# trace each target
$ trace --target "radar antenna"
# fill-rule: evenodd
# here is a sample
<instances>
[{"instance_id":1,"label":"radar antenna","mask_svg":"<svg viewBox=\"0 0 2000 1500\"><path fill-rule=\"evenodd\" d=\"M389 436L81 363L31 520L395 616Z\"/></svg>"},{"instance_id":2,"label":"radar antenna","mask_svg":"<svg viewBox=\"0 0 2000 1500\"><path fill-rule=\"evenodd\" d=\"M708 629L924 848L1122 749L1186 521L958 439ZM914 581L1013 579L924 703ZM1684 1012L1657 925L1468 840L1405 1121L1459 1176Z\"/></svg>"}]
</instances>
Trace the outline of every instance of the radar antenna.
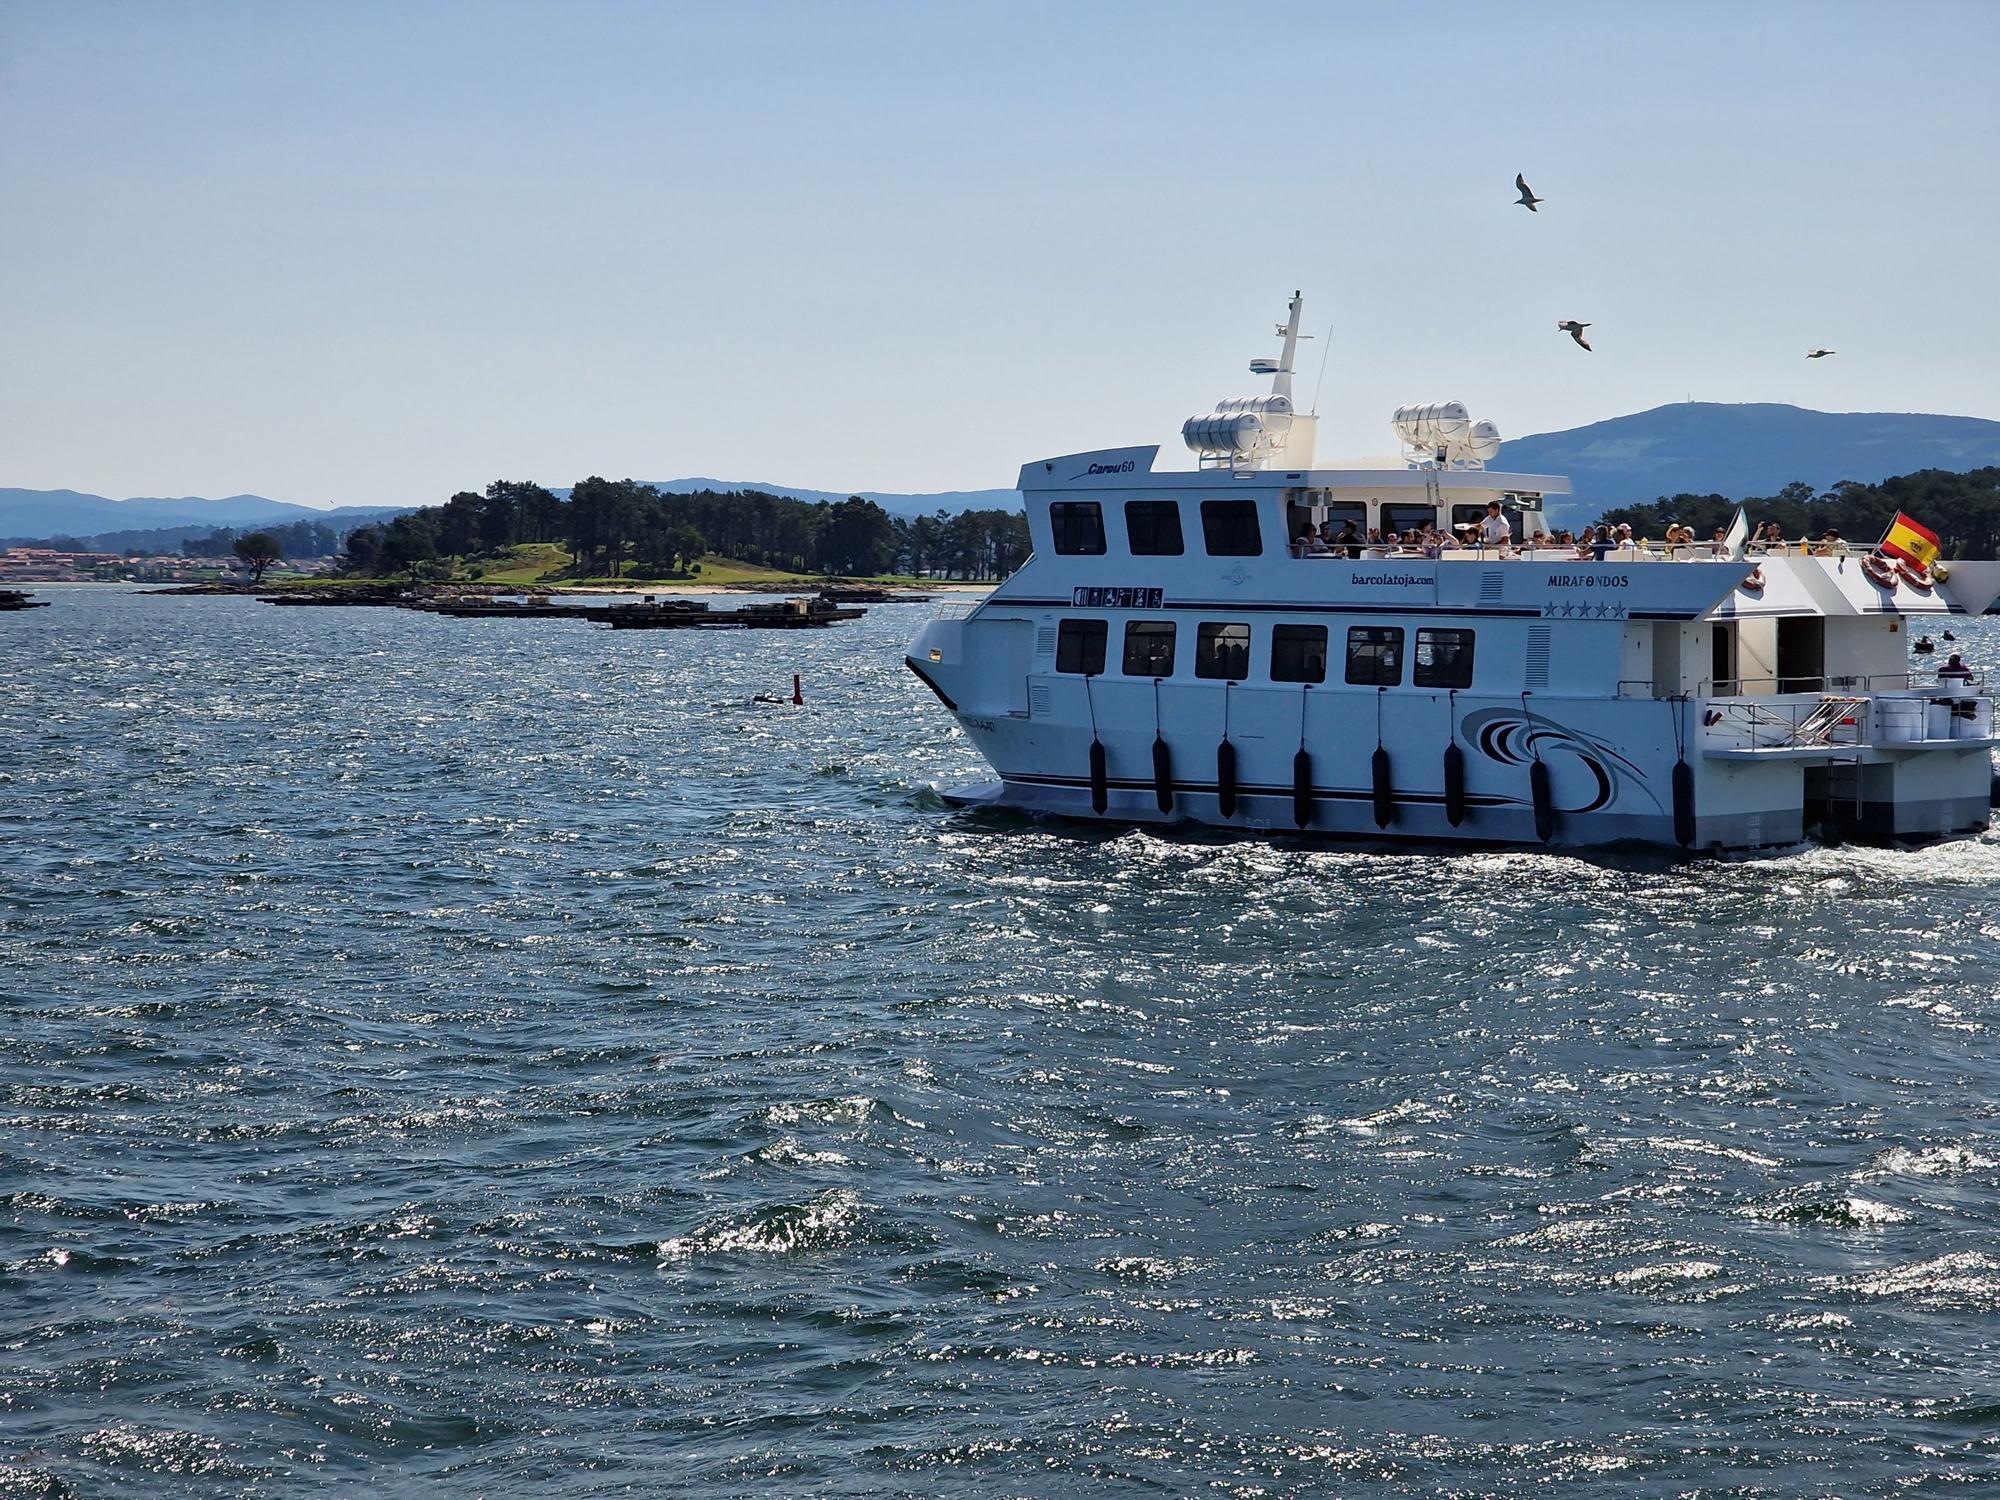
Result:
<instances>
[{"instance_id":1,"label":"radar antenna","mask_svg":"<svg viewBox=\"0 0 2000 1500\"><path fill-rule=\"evenodd\" d=\"M1249 366L1252 374L1273 376L1271 395L1291 399L1293 395L1292 379L1295 368L1296 345L1300 339L1310 339L1313 335L1300 333L1299 328L1302 311L1302 292L1296 289L1288 307L1288 321L1275 327L1276 336L1284 341L1280 358L1274 361L1268 358L1254 358Z\"/></svg>"}]
</instances>

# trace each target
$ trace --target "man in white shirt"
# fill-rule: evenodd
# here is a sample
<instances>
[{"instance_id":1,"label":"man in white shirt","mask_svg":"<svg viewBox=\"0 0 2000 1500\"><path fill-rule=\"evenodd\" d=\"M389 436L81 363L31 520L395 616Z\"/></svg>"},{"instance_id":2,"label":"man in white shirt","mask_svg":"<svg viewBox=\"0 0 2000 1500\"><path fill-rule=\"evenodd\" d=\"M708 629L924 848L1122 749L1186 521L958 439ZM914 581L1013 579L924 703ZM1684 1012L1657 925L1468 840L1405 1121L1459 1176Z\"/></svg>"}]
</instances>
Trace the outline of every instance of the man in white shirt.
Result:
<instances>
[{"instance_id":1,"label":"man in white shirt","mask_svg":"<svg viewBox=\"0 0 2000 1500\"><path fill-rule=\"evenodd\" d=\"M1499 501L1488 502L1487 513L1480 523L1480 540L1487 546L1496 546L1512 541L1512 532L1510 524L1504 515Z\"/></svg>"}]
</instances>

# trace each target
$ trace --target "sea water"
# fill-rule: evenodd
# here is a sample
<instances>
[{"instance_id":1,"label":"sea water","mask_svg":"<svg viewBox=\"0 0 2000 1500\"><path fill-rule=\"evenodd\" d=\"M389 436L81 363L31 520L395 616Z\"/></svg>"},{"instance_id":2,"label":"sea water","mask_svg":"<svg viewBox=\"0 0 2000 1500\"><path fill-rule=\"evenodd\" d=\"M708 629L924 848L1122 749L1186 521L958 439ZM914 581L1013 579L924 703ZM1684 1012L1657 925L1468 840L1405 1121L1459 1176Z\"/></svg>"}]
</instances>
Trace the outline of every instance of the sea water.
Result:
<instances>
[{"instance_id":1,"label":"sea water","mask_svg":"<svg viewBox=\"0 0 2000 1500\"><path fill-rule=\"evenodd\" d=\"M0 623L0 1495L320 1495L339 1484L399 1495L1386 1495L1951 1493L2000 1471L2000 839L1905 851L1838 846L1718 864L1633 855L1399 853L1088 828L948 811L931 789L982 774L951 720L900 662L929 607L893 605L826 632L712 636L75 589ZM1974 664L2000 669L2000 632L1961 624Z\"/></svg>"}]
</instances>

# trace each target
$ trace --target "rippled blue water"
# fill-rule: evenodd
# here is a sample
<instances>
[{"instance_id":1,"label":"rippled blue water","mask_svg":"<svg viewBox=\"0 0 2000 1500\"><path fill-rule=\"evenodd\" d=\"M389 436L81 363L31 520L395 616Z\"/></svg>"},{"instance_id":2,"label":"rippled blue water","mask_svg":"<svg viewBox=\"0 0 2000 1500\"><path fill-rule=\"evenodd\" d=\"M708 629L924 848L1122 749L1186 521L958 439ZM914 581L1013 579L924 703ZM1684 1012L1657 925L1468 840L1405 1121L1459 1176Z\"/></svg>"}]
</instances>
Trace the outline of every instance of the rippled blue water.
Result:
<instances>
[{"instance_id":1,"label":"rippled blue water","mask_svg":"<svg viewBox=\"0 0 2000 1500\"><path fill-rule=\"evenodd\" d=\"M1739 863L1399 854L1090 831L946 812L925 788L978 775L969 748L899 661L927 608L901 605L813 636L701 637L75 590L0 627L0 1494L317 1496L332 1483L495 1497L678 1495L1760 1495L1934 1492L2000 1473L2000 839L1907 852L1839 847ZM754 705L802 671L807 707ZM2000 667L2000 636L1983 624L1973 655Z\"/></svg>"}]
</instances>

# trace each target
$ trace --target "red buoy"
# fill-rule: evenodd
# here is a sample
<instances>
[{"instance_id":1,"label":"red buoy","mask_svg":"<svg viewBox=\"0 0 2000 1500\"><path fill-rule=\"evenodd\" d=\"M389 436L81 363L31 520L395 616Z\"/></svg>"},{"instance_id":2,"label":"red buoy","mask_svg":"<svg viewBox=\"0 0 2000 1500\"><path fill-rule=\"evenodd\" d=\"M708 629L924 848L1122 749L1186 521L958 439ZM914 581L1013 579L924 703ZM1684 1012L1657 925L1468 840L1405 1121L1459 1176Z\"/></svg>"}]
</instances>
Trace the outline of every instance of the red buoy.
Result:
<instances>
[{"instance_id":1,"label":"red buoy","mask_svg":"<svg viewBox=\"0 0 2000 1500\"><path fill-rule=\"evenodd\" d=\"M795 705L803 705L804 701L802 691L800 674L794 673L793 678L793 690L791 702Z\"/></svg>"}]
</instances>

